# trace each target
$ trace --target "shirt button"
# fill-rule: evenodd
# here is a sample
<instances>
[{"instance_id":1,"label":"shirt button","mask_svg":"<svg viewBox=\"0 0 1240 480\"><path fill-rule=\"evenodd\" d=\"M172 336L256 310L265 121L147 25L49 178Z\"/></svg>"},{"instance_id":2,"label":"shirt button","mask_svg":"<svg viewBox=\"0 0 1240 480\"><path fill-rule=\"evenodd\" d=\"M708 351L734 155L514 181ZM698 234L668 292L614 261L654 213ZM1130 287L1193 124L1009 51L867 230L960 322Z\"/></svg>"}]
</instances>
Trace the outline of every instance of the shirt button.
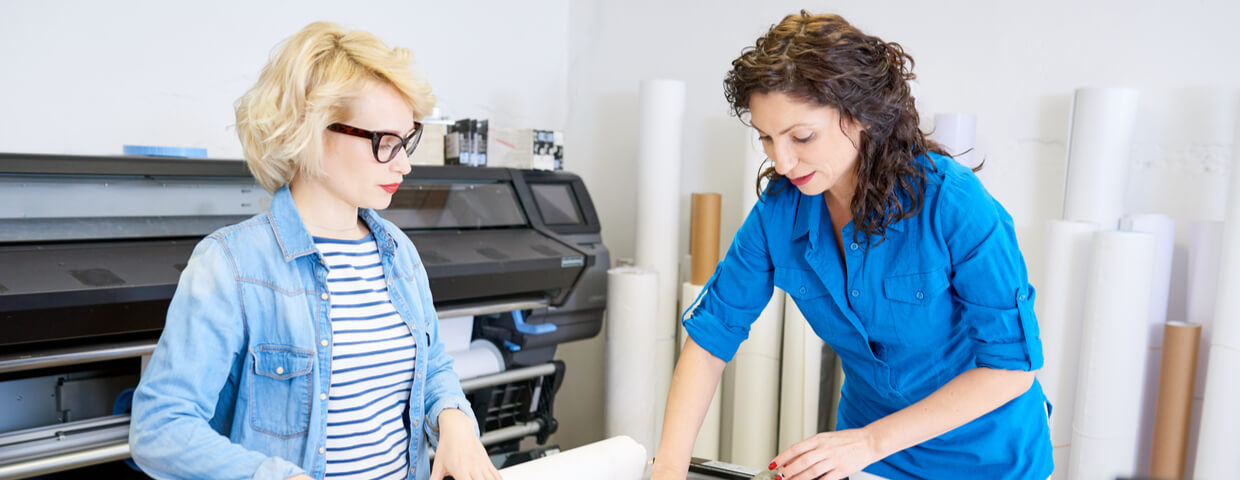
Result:
<instances>
[{"instance_id":1,"label":"shirt button","mask_svg":"<svg viewBox=\"0 0 1240 480\"><path fill-rule=\"evenodd\" d=\"M325 448L324 447L320 447L319 449L319 453L322 454L326 453L325 452Z\"/></svg>"},{"instance_id":2,"label":"shirt button","mask_svg":"<svg viewBox=\"0 0 1240 480\"><path fill-rule=\"evenodd\" d=\"M282 367L277 367L277 368L275 371L276 374L283 374L284 370L284 368Z\"/></svg>"},{"instance_id":3,"label":"shirt button","mask_svg":"<svg viewBox=\"0 0 1240 480\"><path fill-rule=\"evenodd\" d=\"M328 293L323 293L319 296L324 300L328 300L329 298L329 297Z\"/></svg>"},{"instance_id":4,"label":"shirt button","mask_svg":"<svg viewBox=\"0 0 1240 480\"><path fill-rule=\"evenodd\" d=\"M918 291L917 293L916 291L915 297L918 299L922 299L924 298L924 294L922 291Z\"/></svg>"},{"instance_id":5,"label":"shirt button","mask_svg":"<svg viewBox=\"0 0 1240 480\"><path fill-rule=\"evenodd\" d=\"M851 296L856 297L858 297L860 293L859 290L854 289L854 290L851 291Z\"/></svg>"},{"instance_id":6,"label":"shirt button","mask_svg":"<svg viewBox=\"0 0 1240 480\"><path fill-rule=\"evenodd\" d=\"M1018 300L1023 302L1024 301L1025 301L1027 297L1023 294L1018 296Z\"/></svg>"},{"instance_id":7,"label":"shirt button","mask_svg":"<svg viewBox=\"0 0 1240 480\"><path fill-rule=\"evenodd\" d=\"M328 340L324 339L322 340L321 340L320 344L325 347L329 344Z\"/></svg>"},{"instance_id":8,"label":"shirt button","mask_svg":"<svg viewBox=\"0 0 1240 480\"><path fill-rule=\"evenodd\" d=\"M850 248L850 250L854 251L858 250L859 246L857 243L852 243L849 248Z\"/></svg>"},{"instance_id":9,"label":"shirt button","mask_svg":"<svg viewBox=\"0 0 1240 480\"><path fill-rule=\"evenodd\" d=\"M321 400L325 400L328 398L326 393L322 393L320 394L320 398Z\"/></svg>"},{"instance_id":10,"label":"shirt button","mask_svg":"<svg viewBox=\"0 0 1240 480\"><path fill-rule=\"evenodd\" d=\"M801 286L798 290L801 295L805 295L807 293L807 289L805 286Z\"/></svg>"},{"instance_id":11,"label":"shirt button","mask_svg":"<svg viewBox=\"0 0 1240 480\"><path fill-rule=\"evenodd\" d=\"M423 376L422 373L418 373L417 372L416 377L420 379Z\"/></svg>"},{"instance_id":12,"label":"shirt button","mask_svg":"<svg viewBox=\"0 0 1240 480\"><path fill-rule=\"evenodd\" d=\"M417 420L413 420L412 423L412 425L416 427L417 426L419 425L419 421Z\"/></svg>"}]
</instances>

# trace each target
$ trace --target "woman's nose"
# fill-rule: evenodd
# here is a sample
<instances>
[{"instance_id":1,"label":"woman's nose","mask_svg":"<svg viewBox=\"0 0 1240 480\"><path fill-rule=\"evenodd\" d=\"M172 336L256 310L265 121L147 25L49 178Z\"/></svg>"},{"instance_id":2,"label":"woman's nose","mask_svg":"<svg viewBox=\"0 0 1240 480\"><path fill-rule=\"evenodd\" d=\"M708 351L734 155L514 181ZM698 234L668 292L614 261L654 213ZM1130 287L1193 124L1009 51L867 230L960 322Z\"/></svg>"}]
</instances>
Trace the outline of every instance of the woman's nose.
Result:
<instances>
[{"instance_id":1,"label":"woman's nose","mask_svg":"<svg viewBox=\"0 0 1240 480\"><path fill-rule=\"evenodd\" d=\"M402 152L397 154L393 160L389 164L392 169L403 176L411 172L411 154Z\"/></svg>"},{"instance_id":2,"label":"woman's nose","mask_svg":"<svg viewBox=\"0 0 1240 480\"><path fill-rule=\"evenodd\" d=\"M771 160L777 173L781 175L786 175L796 166L797 162L796 156L786 148L782 148L774 145L771 145L766 148L768 156Z\"/></svg>"}]
</instances>

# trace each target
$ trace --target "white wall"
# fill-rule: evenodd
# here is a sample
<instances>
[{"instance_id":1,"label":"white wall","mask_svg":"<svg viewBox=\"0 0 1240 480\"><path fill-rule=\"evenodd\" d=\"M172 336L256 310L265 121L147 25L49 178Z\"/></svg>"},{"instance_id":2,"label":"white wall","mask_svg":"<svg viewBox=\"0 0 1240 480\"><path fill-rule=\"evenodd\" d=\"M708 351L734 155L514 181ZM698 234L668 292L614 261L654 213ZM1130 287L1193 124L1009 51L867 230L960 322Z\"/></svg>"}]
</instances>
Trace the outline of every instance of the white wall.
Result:
<instances>
[{"instance_id":1,"label":"white wall","mask_svg":"<svg viewBox=\"0 0 1240 480\"><path fill-rule=\"evenodd\" d=\"M242 154L234 130L233 102L253 84L276 44L312 21L325 20L373 32L390 45L412 50L415 67L430 82L442 111L455 117L481 117L520 126L564 129L567 112L566 82L567 0L459 2L403 1L340 2L336 1L226 1L194 2L76 0L52 2L3 1L0 23L0 65L3 70L0 95L0 151L38 153L119 154L123 144L207 147L209 157L240 159Z\"/></svg>"},{"instance_id":2,"label":"white wall","mask_svg":"<svg viewBox=\"0 0 1240 480\"><path fill-rule=\"evenodd\" d=\"M1235 87L1240 86L1240 69L1230 46L1240 45L1240 33L1232 25L1240 15L1240 3L1216 0L1194 2L1124 1L1075 2L1064 0L1034 3L945 1L933 2L674 1L638 0L616 2L598 0L571 2L569 68L569 165L585 179L600 211L605 241L615 258L632 257L634 244L632 196L635 192L636 104L639 80L650 78L684 79L688 86L682 178L682 251L687 249L688 200L690 192L724 192L722 228L725 248L739 224L742 210L735 191L752 172L741 172L740 124L729 116L721 85L732 59L781 18L802 8L841 14L868 33L901 43L917 62L915 92L925 129L932 128L933 113L966 112L978 114L978 155L987 158L981 179L1014 217L1034 285L1040 281L1044 224L1061 214L1070 100L1075 88L1091 86L1129 86L1141 89L1142 100L1130 178L1129 209L1173 214L1178 219L1183 244L1190 220L1222 218L1222 200L1233 141L1231 125L1236 121ZM602 391L602 339L595 339L565 348L578 365L595 368L593 391ZM1183 292L1172 295L1171 316L1183 315ZM1184 284L1182 262L1172 283ZM588 425L597 438L602 419ZM1208 88L1226 87L1225 94Z\"/></svg>"}]
</instances>

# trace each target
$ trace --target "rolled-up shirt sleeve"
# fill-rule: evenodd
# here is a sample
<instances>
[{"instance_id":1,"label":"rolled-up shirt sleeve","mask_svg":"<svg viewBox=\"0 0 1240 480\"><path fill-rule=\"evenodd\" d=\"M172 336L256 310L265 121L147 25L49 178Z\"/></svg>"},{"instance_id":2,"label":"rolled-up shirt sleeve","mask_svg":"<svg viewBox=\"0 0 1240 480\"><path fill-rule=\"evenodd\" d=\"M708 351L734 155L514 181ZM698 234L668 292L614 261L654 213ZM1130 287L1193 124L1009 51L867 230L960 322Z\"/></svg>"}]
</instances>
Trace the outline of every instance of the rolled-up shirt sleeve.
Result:
<instances>
[{"instance_id":1,"label":"rolled-up shirt sleeve","mask_svg":"<svg viewBox=\"0 0 1240 480\"><path fill-rule=\"evenodd\" d=\"M750 326L757 318L769 302L773 291L773 269L763 225L762 212L767 204L759 202L752 210L737 233L723 260L705 286L696 307L682 313L682 322L688 334L695 342L713 355L727 362L734 356L741 343L748 337Z\"/></svg>"},{"instance_id":2,"label":"rolled-up shirt sleeve","mask_svg":"<svg viewBox=\"0 0 1240 480\"><path fill-rule=\"evenodd\" d=\"M1042 350L1037 322L1033 308L1035 291L1028 281L1025 263L1019 249L1011 217L985 189L974 174L966 172L947 176L939 199L936 219L950 254L952 267L951 283L955 293L961 320L966 327L972 343L976 367L1029 371L1040 369L1043 363Z\"/></svg>"}]
</instances>

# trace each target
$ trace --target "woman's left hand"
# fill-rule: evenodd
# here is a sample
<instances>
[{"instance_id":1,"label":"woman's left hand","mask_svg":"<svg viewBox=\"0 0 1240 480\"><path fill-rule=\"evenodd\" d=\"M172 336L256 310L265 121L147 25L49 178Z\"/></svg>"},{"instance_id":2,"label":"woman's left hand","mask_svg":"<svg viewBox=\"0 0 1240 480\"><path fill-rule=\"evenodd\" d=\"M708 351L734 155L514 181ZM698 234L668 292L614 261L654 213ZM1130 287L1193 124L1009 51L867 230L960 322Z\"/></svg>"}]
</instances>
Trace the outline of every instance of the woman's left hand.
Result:
<instances>
[{"instance_id":1,"label":"woman's left hand","mask_svg":"<svg viewBox=\"0 0 1240 480\"><path fill-rule=\"evenodd\" d=\"M475 434L473 421L464 413L455 409L444 409L439 416L440 437L433 464L430 480L442 480L447 474L457 480L502 480L480 440Z\"/></svg>"},{"instance_id":2,"label":"woman's left hand","mask_svg":"<svg viewBox=\"0 0 1240 480\"><path fill-rule=\"evenodd\" d=\"M775 457L773 465L783 467L780 479L786 480L840 480L881 459L877 440L871 432L863 428L820 433L795 444Z\"/></svg>"}]
</instances>

